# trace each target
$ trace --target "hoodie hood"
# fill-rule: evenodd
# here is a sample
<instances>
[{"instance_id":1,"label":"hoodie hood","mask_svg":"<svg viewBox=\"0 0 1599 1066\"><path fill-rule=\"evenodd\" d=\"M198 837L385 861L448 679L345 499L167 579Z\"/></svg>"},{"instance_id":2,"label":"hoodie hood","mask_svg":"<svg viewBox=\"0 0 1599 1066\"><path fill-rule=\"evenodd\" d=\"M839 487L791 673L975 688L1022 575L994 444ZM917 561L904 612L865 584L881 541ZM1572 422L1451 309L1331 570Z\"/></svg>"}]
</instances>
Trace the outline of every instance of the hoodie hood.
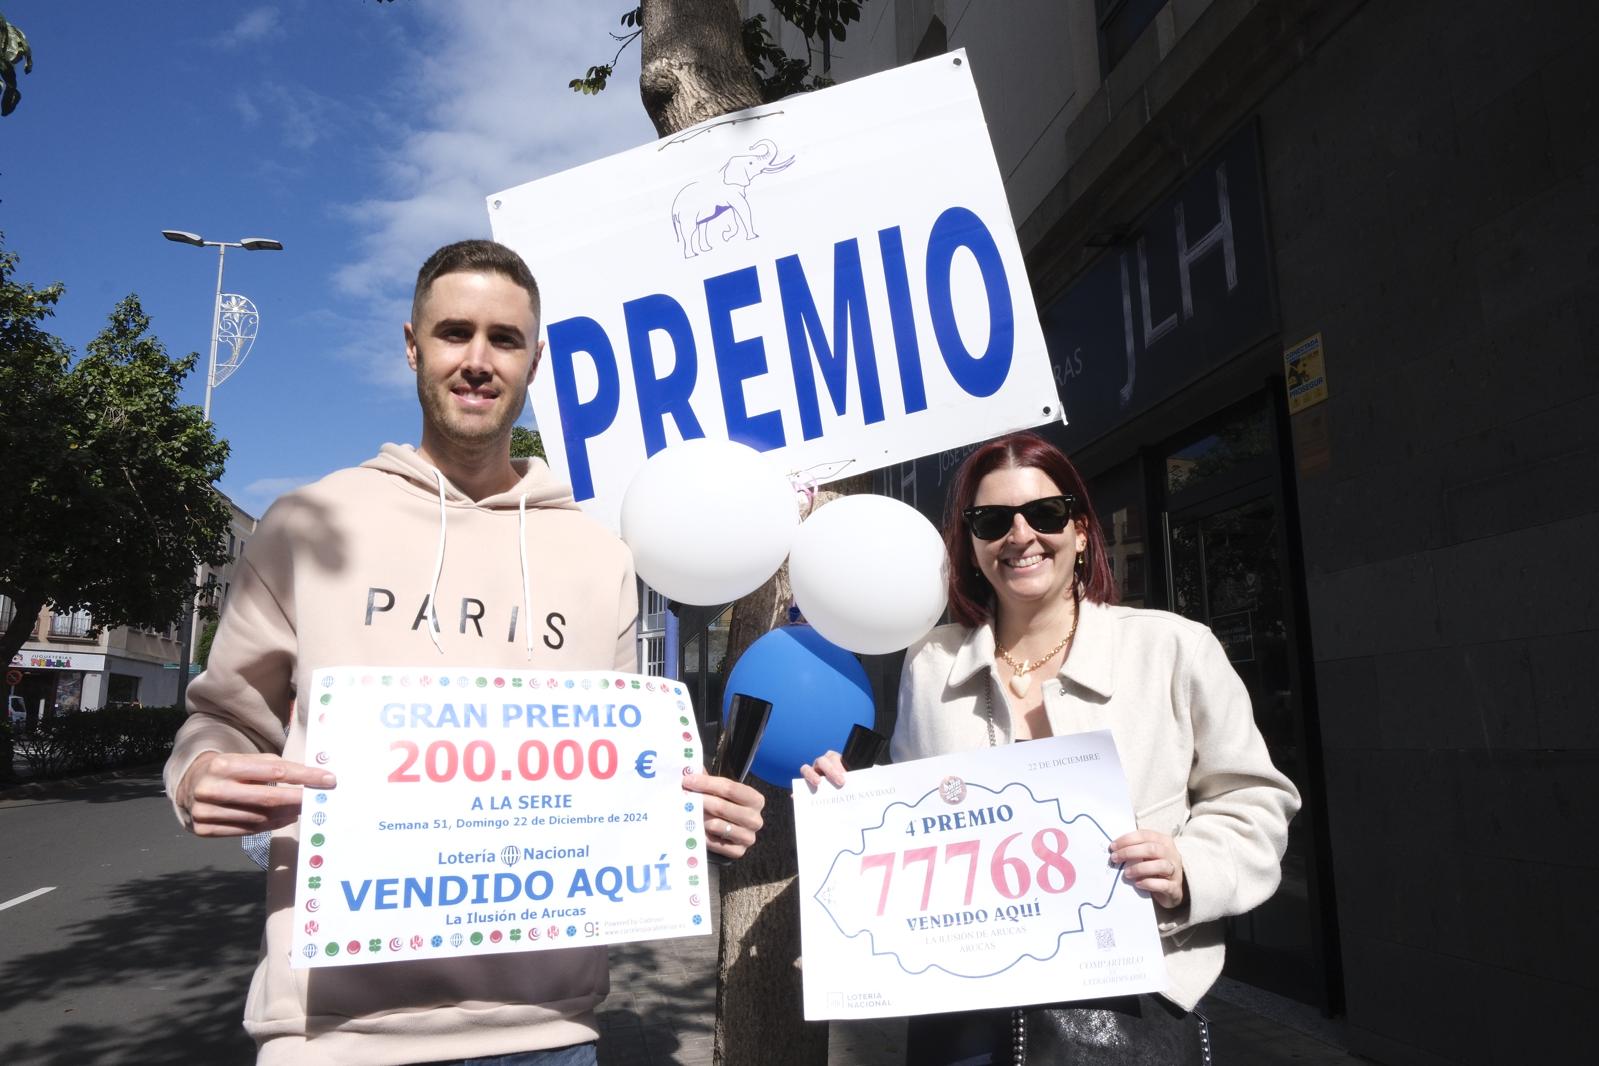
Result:
<instances>
[{"instance_id":1,"label":"hoodie hood","mask_svg":"<svg viewBox=\"0 0 1599 1066\"><path fill-rule=\"evenodd\" d=\"M378 455L361 466L399 477L408 488L430 497L436 493L438 504L438 536L428 602L428 633L437 652L442 655L437 605L439 583L443 572L447 543L450 505L472 507L492 511L517 510L517 542L524 618L531 617L531 590L526 544L526 512L528 507L565 510L579 510L568 486L555 479L544 461L536 458L512 459L513 468L521 475L518 483L509 490L475 502L408 445L383 444ZM530 661L533 653L532 627L524 626L526 653Z\"/></svg>"},{"instance_id":2,"label":"hoodie hood","mask_svg":"<svg viewBox=\"0 0 1599 1066\"><path fill-rule=\"evenodd\" d=\"M421 494L431 498L441 495L450 504L469 506L490 510L513 510L522 507L580 510L569 486L555 477L544 460L539 458L515 458L510 461L519 475L519 482L507 491L476 501L457 488L410 445L385 443L376 456L361 464L362 468L371 469L399 477Z\"/></svg>"}]
</instances>

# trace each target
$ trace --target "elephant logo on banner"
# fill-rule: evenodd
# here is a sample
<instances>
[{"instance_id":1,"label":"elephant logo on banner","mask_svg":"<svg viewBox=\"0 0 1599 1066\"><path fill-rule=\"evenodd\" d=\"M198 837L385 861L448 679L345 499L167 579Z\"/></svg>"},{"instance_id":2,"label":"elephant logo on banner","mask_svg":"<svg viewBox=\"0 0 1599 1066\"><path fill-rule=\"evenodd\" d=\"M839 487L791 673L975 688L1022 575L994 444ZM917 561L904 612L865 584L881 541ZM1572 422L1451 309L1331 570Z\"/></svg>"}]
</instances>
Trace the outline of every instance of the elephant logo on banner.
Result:
<instances>
[{"instance_id":1,"label":"elephant logo on banner","mask_svg":"<svg viewBox=\"0 0 1599 1066\"><path fill-rule=\"evenodd\" d=\"M734 155L712 175L684 186L675 197L672 206L674 234L682 246L684 258L691 258L702 252L712 252L710 232L715 219L723 218L718 237L724 244L742 229L746 241L758 238L746 192L756 176L784 170L794 162L794 156L778 161L776 144L763 138L751 145L748 154Z\"/></svg>"}]
</instances>

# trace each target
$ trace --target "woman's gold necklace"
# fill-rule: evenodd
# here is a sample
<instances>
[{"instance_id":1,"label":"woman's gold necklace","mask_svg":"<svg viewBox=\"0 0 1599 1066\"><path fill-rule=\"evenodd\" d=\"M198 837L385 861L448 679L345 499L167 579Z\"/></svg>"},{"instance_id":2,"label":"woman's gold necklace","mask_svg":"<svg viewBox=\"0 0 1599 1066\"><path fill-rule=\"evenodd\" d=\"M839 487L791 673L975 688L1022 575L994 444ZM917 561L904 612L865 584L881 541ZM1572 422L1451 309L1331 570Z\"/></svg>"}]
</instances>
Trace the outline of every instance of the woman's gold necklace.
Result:
<instances>
[{"instance_id":1,"label":"woman's gold necklace","mask_svg":"<svg viewBox=\"0 0 1599 1066\"><path fill-rule=\"evenodd\" d=\"M1019 662L1011 656L1003 646L996 645L997 655L1014 671L1009 683L1011 689L1018 698L1025 697L1030 689L1030 673L1045 664L1071 643L1075 636L1081 612L1080 609L1074 616L1071 628L1067 635L1044 655L1034 660Z\"/></svg>"}]
</instances>

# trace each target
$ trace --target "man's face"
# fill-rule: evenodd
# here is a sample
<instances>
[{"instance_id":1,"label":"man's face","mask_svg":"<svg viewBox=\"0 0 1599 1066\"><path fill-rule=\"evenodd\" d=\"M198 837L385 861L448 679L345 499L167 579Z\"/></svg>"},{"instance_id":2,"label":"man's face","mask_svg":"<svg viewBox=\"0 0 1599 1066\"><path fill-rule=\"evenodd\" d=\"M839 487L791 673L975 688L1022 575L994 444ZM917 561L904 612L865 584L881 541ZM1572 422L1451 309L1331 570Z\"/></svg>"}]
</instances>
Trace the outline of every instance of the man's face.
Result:
<instances>
[{"instance_id":1,"label":"man's face","mask_svg":"<svg viewBox=\"0 0 1599 1066\"><path fill-rule=\"evenodd\" d=\"M528 293L510 279L497 273L457 272L436 278L421 305L418 321L405 326L408 363L417 374L417 389L424 416L424 430L458 446L483 446L507 435L521 411L542 350Z\"/></svg>"}]
</instances>

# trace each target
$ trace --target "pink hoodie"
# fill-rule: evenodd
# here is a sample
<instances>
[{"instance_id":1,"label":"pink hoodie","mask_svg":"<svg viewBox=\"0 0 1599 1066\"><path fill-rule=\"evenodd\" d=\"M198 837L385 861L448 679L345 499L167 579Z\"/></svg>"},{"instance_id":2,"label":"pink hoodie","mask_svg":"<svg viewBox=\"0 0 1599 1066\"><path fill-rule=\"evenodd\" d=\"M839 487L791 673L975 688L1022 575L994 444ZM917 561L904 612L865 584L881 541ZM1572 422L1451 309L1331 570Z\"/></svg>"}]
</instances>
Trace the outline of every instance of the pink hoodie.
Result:
<instances>
[{"instance_id":1,"label":"pink hoodie","mask_svg":"<svg viewBox=\"0 0 1599 1066\"><path fill-rule=\"evenodd\" d=\"M303 761L305 717L294 698L317 668L339 665L438 665L533 669L636 669L637 590L629 552L615 536L582 513L542 460L515 461L522 478L511 491L474 503L407 446L389 445L359 468L342 470L278 500L267 513L243 556L205 671L188 690L189 713L165 770L169 796L200 752L281 752L288 760ZM609 990L604 947L306 970L291 970L289 952L299 829L295 824L274 834L267 883L267 928L244 1019L265 1064L414 1063L557 1047L597 1039L593 1010ZM428 603L437 602L437 632L429 623Z\"/></svg>"}]
</instances>

